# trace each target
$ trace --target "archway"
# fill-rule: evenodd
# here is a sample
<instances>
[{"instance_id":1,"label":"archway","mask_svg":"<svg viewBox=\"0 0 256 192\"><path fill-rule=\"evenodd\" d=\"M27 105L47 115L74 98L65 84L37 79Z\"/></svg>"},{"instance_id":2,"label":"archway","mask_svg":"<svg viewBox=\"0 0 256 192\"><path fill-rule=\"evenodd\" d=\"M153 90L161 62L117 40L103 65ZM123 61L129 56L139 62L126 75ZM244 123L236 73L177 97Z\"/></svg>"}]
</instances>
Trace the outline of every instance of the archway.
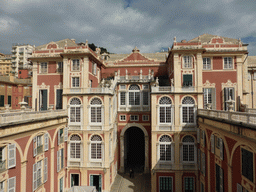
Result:
<instances>
[{"instance_id":1,"label":"archway","mask_svg":"<svg viewBox=\"0 0 256 192\"><path fill-rule=\"evenodd\" d=\"M141 156L143 154L144 156L145 157L140 159L144 160L144 163L141 163L141 169L143 165L144 167L144 172L149 172L149 139L147 130L140 124L134 123L128 123L122 130L120 136L120 172L125 172L125 168L129 165L127 161L127 137L128 134L128 137L134 134L134 133L129 133L135 131L135 133L135 134L139 132L141 137L140 141L142 141L140 145L141 152L140 151ZM131 128L132 128L131 131L128 131L126 134L126 131L130 129ZM144 150L142 148L143 148L144 146ZM134 155L135 157L137 156L135 155ZM130 148L131 150L131 145ZM143 138L144 136L144 140Z\"/></svg>"},{"instance_id":2,"label":"archway","mask_svg":"<svg viewBox=\"0 0 256 192\"><path fill-rule=\"evenodd\" d=\"M131 127L125 131L124 140L124 164L126 172L129 168L133 168L136 172L142 172L144 171L145 161L145 143L144 134L142 130L140 128L136 127Z\"/></svg>"}]
</instances>

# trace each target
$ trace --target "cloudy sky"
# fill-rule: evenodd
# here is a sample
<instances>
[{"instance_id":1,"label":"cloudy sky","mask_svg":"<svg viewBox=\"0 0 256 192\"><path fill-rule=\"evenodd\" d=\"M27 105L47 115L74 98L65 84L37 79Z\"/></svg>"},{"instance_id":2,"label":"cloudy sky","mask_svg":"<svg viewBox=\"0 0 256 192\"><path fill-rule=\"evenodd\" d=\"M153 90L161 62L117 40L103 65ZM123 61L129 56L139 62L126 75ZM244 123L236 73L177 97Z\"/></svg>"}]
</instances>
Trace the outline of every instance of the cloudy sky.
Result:
<instances>
[{"instance_id":1,"label":"cloudy sky","mask_svg":"<svg viewBox=\"0 0 256 192\"><path fill-rule=\"evenodd\" d=\"M173 37L176 36L178 41L184 39L189 40L202 34L206 33L233 38L241 38L242 41L249 44L249 55L256 55L256 4L255 0L182 0L75 0L1 0L0 13L0 52L7 54L11 54L11 47L13 43L24 43L38 46L52 41L56 41L67 38L74 38L78 42L84 42L87 40L95 45L107 48L109 52L116 53L130 53L132 49L136 46L143 52L155 52L171 46L173 42Z\"/></svg>"}]
</instances>

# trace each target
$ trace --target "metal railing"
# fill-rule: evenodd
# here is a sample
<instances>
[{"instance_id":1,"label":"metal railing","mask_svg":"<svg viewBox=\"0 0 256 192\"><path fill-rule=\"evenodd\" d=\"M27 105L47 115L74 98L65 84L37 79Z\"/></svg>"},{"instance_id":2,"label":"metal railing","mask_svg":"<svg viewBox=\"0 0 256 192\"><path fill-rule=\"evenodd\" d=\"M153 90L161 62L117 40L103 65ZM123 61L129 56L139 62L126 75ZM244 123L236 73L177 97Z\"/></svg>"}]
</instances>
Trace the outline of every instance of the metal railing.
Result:
<instances>
[{"instance_id":1,"label":"metal railing","mask_svg":"<svg viewBox=\"0 0 256 192\"><path fill-rule=\"evenodd\" d=\"M213 110L202 109L198 109L198 115L208 116L211 117L228 120L233 121L239 123L243 123L252 125L256 125L256 114L243 112L231 112L227 111Z\"/></svg>"}]
</instances>

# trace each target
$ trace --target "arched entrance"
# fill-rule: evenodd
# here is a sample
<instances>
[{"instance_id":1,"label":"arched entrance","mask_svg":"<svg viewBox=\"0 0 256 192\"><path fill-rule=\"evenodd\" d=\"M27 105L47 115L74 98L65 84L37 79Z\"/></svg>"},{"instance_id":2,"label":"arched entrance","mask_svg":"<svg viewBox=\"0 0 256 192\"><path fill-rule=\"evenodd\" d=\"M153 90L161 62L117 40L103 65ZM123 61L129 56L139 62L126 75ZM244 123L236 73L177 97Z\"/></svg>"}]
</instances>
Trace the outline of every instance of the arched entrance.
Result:
<instances>
[{"instance_id":1,"label":"arched entrance","mask_svg":"<svg viewBox=\"0 0 256 192\"><path fill-rule=\"evenodd\" d=\"M136 123L128 123L122 130L120 136L120 172L125 172L125 169L130 167L128 166L134 166L138 167L139 166L142 170L144 167L144 172L149 172L149 158L148 160L149 155L148 154L149 148L148 144L149 142L147 130L141 125Z\"/></svg>"},{"instance_id":2,"label":"arched entrance","mask_svg":"<svg viewBox=\"0 0 256 192\"><path fill-rule=\"evenodd\" d=\"M136 127L131 127L125 131L124 138L124 164L126 172L129 168L133 168L136 172L142 172L144 171L145 161L145 143L144 134L142 130L140 128Z\"/></svg>"}]
</instances>

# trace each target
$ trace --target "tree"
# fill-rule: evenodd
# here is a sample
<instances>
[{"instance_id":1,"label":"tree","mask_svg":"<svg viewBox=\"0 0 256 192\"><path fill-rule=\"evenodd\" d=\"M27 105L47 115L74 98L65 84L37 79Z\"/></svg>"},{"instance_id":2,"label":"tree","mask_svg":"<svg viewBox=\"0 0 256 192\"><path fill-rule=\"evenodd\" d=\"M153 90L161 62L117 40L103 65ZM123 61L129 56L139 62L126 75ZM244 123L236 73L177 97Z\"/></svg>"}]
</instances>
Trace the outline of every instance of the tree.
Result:
<instances>
[{"instance_id":1,"label":"tree","mask_svg":"<svg viewBox=\"0 0 256 192\"><path fill-rule=\"evenodd\" d=\"M93 44L95 43L90 43L92 44L88 44L90 48L94 51L96 51L97 46L95 45ZM100 54L104 53L108 53L109 55L109 53L106 48L102 47L98 47L101 49L101 53Z\"/></svg>"}]
</instances>

